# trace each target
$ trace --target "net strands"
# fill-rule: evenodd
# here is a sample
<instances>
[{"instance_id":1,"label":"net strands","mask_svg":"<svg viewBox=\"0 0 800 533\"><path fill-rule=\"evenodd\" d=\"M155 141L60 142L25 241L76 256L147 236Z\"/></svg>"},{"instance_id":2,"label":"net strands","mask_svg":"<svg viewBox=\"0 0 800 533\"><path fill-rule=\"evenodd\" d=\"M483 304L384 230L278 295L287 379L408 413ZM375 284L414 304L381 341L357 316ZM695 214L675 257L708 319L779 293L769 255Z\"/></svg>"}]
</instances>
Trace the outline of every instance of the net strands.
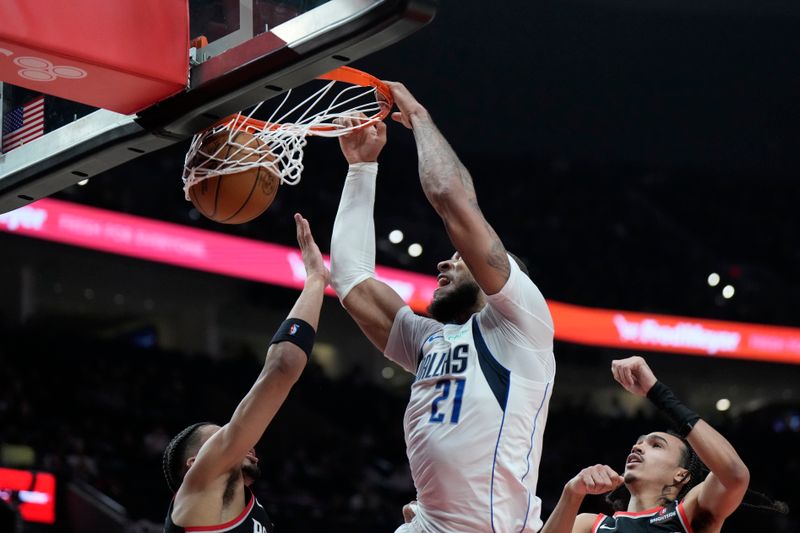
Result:
<instances>
[{"instance_id":1,"label":"net strands","mask_svg":"<svg viewBox=\"0 0 800 533\"><path fill-rule=\"evenodd\" d=\"M300 180L303 169L303 150L307 143L307 136L338 137L381 120L381 114L386 104L374 86L347 85L334 91L337 81L331 79L321 88L287 111L283 113L292 94L290 89L265 123L251 118L265 102L258 103L248 115L238 113L225 122L194 136L185 159L183 177L185 198L189 200L189 189L194 185L210 177L240 173L260 166L280 176L281 183L296 185ZM203 142L213 135L228 131L227 142L215 144L213 153L203 150ZM336 123L337 119L356 119L356 125L348 127ZM237 137L240 132L249 133L246 143L237 142Z\"/></svg>"}]
</instances>

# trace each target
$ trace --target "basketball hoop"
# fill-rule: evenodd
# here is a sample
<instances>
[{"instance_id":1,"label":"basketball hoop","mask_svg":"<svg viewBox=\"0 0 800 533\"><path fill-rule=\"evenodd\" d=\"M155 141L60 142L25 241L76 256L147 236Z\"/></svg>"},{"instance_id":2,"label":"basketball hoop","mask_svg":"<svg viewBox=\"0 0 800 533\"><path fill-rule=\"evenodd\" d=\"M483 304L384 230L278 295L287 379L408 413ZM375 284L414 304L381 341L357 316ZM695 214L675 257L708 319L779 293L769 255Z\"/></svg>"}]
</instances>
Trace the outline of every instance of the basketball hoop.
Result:
<instances>
[{"instance_id":1,"label":"basketball hoop","mask_svg":"<svg viewBox=\"0 0 800 533\"><path fill-rule=\"evenodd\" d=\"M259 103L248 115L237 113L226 118L204 131L194 136L184 162L183 180L186 199L190 200L189 189L208 178L241 173L261 167L280 177L280 182L293 186L299 182L303 168L303 152L308 136L337 137L374 124L387 116L394 103L390 89L378 79L366 73L350 67L340 67L316 79L328 82L318 90L295 105L289 103L293 90L288 91L266 122L252 117L264 102ZM337 123L338 119L349 119L357 120L356 126L347 127ZM208 138L224 136L227 131L227 140L204 144Z\"/></svg>"}]
</instances>

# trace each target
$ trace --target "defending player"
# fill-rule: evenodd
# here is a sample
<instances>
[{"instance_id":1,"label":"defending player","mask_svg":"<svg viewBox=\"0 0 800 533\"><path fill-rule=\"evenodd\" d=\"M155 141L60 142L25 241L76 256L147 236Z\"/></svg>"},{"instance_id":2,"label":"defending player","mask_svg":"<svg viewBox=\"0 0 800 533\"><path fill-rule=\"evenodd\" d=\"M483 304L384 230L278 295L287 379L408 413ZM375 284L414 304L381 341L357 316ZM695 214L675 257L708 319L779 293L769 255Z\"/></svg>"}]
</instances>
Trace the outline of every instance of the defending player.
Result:
<instances>
[{"instance_id":1,"label":"defending player","mask_svg":"<svg viewBox=\"0 0 800 533\"><path fill-rule=\"evenodd\" d=\"M681 437L665 432L655 432L639 437L627 458L623 477L606 465L596 465L583 470L566 484L559 501L541 533L600 533L606 530L622 533L645 532L719 532L724 521L741 503L749 484L749 471L729 442L696 414L676 399L670 389L657 379L642 357L631 357L611 363L613 376L625 389L640 396L646 396L680 428ZM616 513L612 516L577 513L585 494L599 494L611 491L623 483L631 495L626 511ZM703 462L711 472L701 480Z\"/></svg>"},{"instance_id":2,"label":"defending player","mask_svg":"<svg viewBox=\"0 0 800 533\"><path fill-rule=\"evenodd\" d=\"M540 500L535 493L544 430L555 371L552 319L542 294L505 248L480 211L470 175L424 109L402 84L389 83L400 112L392 117L413 131L418 151L420 181L426 197L442 219L457 253L438 264L438 282L429 311L433 318L416 316L393 289L374 278L375 246L373 211L378 156L386 141L385 124L379 123L340 139L343 154L350 165L335 222L331 247L332 283L344 306L371 341L388 357L416 376L404 421L408 457L417 493L416 517L397 531L412 532L532 532L540 529Z\"/></svg>"},{"instance_id":3,"label":"defending player","mask_svg":"<svg viewBox=\"0 0 800 533\"><path fill-rule=\"evenodd\" d=\"M165 524L164 533L191 532L267 533L274 529L264 509L248 487L259 477L258 460L253 449L302 372L313 346L324 290L330 278L320 252L314 241L307 221L296 213L297 236L307 274L304 289L287 317L273 338L262 370L254 385L238 406L229 422L222 427L209 423L193 424L174 437L164 452L163 463L166 480L175 497L170 505Z\"/></svg>"}]
</instances>

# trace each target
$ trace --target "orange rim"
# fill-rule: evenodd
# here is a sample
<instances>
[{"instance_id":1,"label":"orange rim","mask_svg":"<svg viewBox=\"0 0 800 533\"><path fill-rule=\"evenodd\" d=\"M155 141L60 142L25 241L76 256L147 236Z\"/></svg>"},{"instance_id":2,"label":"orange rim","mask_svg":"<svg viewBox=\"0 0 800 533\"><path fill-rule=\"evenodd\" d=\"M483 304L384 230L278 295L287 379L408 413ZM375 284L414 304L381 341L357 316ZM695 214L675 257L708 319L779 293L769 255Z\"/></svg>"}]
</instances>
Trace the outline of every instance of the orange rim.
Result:
<instances>
[{"instance_id":1,"label":"orange rim","mask_svg":"<svg viewBox=\"0 0 800 533\"><path fill-rule=\"evenodd\" d=\"M379 79L367 73L351 67L343 66L316 78L322 80L336 81L364 87L374 87L380 97L379 102L386 104L380 106L380 111L369 117L367 122L361 127L366 127L378 120L384 120L388 115L394 105L394 101L389 87ZM204 131L209 131L219 126L231 123L231 129L238 129L250 133L272 129L276 129L279 125L278 123L272 124L256 119L250 118L238 113L224 118L220 120ZM309 129L309 133L336 130L334 126L314 126Z\"/></svg>"}]
</instances>

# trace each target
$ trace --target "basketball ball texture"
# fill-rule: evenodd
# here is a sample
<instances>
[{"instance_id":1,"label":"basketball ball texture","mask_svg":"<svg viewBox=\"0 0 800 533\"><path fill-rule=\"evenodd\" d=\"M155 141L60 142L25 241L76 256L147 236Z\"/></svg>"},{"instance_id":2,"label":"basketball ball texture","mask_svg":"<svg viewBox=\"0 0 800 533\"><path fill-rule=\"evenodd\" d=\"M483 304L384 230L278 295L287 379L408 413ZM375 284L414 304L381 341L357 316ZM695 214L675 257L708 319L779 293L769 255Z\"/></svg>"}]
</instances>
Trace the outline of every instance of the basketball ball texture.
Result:
<instances>
[{"instance_id":1,"label":"basketball ball texture","mask_svg":"<svg viewBox=\"0 0 800 533\"><path fill-rule=\"evenodd\" d=\"M210 177L192 186L189 190L189 196L192 203L202 215L217 222L228 224L241 224L252 220L262 214L271 204L277 192L280 181L277 171L259 166L239 172ZM223 130L210 136L203 141L200 151L223 160L230 158L232 162L246 163L259 161L262 155L257 151L264 145L263 141L244 131L235 133L231 138L232 143L228 143L229 132ZM206 161L207 157L199 152L190 165L197 168L215 169L221 165L219 161ZM274 156L269 154L261 161L266 162L274 160ZM244 146L240 148L236 144Z\"/></svg>"}]
</instances>

